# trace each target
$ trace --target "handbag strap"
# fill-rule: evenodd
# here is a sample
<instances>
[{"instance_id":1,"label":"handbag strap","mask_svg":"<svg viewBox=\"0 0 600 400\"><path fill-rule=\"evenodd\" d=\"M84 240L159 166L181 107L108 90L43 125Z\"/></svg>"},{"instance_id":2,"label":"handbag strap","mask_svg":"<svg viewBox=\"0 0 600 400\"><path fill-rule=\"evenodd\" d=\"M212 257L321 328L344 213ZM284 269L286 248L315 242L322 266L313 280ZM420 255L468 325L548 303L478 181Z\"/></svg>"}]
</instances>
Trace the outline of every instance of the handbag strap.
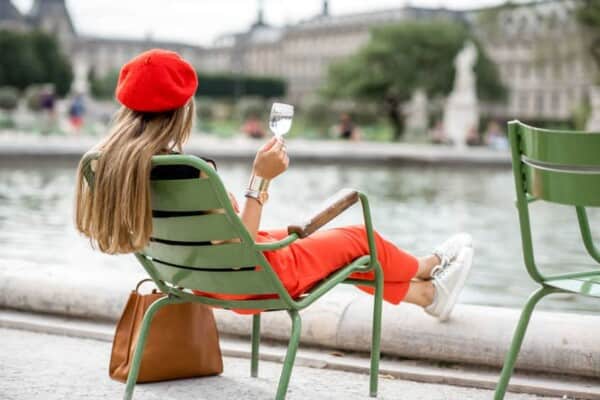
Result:
<instances>
[{"instance_id":1,"label":"handbag strap","mask_svg":"<svg viewBox=\"0 0 600 400\"><path fill-rule=\"evenodd\" d=\"M135 289L135 292L139 294L139 290L142 284L146 283L147 282L153 282L153 280L149 278L145 278L147 279L143 279L138 282Z\"/></svg>"}]
</instances>

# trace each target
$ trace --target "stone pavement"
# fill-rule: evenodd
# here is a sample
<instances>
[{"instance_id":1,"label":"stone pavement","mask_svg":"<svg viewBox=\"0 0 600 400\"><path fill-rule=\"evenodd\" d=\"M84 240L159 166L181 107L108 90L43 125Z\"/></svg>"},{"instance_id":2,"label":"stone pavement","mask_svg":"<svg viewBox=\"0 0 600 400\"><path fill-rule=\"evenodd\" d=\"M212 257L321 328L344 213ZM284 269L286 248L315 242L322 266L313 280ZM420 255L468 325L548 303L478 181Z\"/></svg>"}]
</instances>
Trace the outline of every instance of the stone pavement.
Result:
<instances>
[{"instance_id":1,"label":"stone pavement","mask_svg":"<svg viewBox=\"0 0 600 400\"><path fill-rule=\"evenodd\" d=\"M111 344L106 342L8 329L0 329L1 344L0 349L0 400L117 399L122 396L124 385L108 379L107 370ZM135 398L153 400L185 399L204 400L234 399L238 400L253 399L272 399L274 395L281 364L261 361L259 379L249 378L249 360L226 357L224 374L218 377L184 380L161 383L138 385ZM287 398L291 400L298 399L368 399L368 375L297 366L293 373ZM444 400L487 400L492 398L492 391L435 384L419 383L401 380L381 378L379 399ZM506 400L543 399L536 396L521 394L507 394Z\"/></svg>"}]
</instances>

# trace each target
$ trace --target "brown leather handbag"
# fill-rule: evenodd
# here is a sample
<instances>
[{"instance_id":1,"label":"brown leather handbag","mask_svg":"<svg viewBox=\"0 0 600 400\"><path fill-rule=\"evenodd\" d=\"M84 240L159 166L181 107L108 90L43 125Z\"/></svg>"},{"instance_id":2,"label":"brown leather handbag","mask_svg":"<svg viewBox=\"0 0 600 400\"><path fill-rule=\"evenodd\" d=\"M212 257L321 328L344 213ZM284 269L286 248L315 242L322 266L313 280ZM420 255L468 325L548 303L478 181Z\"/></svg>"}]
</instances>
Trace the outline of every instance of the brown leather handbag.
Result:
<instances>
[{"instance_id":1,"label":"brown leather handbag","mask_svg":"<svg viewBox=\"0 0 600 400\"><path fill-rule=\"evenodd\" d=\"M150 326L141 361L137 382L152 382L175 379L222 374L223 366L218 334L212 309L199 303L183 303L181 304L169 304L160 309L155 315ZM110 377L121 382L126 382L133 359L135 348L145 312L152 303L166 294L154 290L149 294L139 294L139 288L142 283L151 280L147 279L139 282L135 290L131 293L115 331L109 370Z\"/></svg>"}]
</instances>

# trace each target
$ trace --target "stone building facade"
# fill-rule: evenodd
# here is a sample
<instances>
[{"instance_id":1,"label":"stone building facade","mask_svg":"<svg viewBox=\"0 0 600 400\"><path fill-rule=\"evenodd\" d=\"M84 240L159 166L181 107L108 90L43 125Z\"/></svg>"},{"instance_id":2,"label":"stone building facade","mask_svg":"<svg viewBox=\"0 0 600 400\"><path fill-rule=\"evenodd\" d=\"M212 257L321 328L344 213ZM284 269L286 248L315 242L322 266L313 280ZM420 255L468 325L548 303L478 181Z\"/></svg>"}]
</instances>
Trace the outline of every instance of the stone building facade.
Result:
<instances>
[{"instance_id":1,"label":"stone building facade","mask_svg":"<svg viewBox=\"0 0 600 400\"><path fill-rule=\"evenodd\" d=\"M483 43L489 56L497 65L502 79L509 89L507 103L501 106L488 109L488 113L506 118L518 118L526 120L565 120L570 118L576 108L580 107L587 99L589 88L596 83L597 68L589 52L589 34L576 22L575 9L578 0L548 0L517 6L508 6L474 12L468 15L469 20Z\"/></svg>"},{"instance_id":2,"label":"stone building facade","mask_svg":"<svg viewBox=\"0 0 600 400\"><path fill-rule=\"evenodd\" d=\"M259 9L257 21L245 32L220 37L209 47L152 40L111 39L78 35L74 28L64 0L35 0L31 12L22 16L8 0L0 0L0 28L22 29L37 27L56 34L73 61L80 86L91 66L99 74L118 68L135 54L153 47L161 47L178 51L201 71L229 72L282 77L288 82L289 100L298 103L314 94L322 83L330 64L355 52L368 41L370 30L376 26L410 20L441 18L463 21L472 26L492 59L497 64L503 80L509 89L507 104L483 109L489 114L501 118L560 120L568 119L576 108L585 101L588 87L594 83L596 68L586 48L586 33L576 22L574 11L577 0L545 0L524 4L458 12L445 9L428 9L408 6L396 9L336 16L330 14L327 0L323 0L323 9L319 15L291 26L275 27L266 24Z\"/></svg>"},{"instance_id":3,"label":"stone building facade","mask_svg":"<svg viewBox=\"0 0 600 400\"><path fill-rule=\"evenodd\" d=\"M508 89L506 104L482 107L484 113L499 118L518 118L526 120L566 120L587 100L588 88L594 84L597 70L588 50L588 35L575 19L575 8L578 0L543 0L535 2L459 12L445 9L428 9L411 7L339 16L328 15L328 1L324 1L323 12L316 17L279 30L276 39L266 43L257 39L257 32L268 27L254 27L244 34L237 34L224 41L232 51L238 53L240 68L230 68L250 73L282 76L288 82L290 101L298 102L314 93L323 82L330 64L357 51L369 38L369 32L373 27L410 20L441 18L463 21L471 26L481 41L490 57L497 65L502 79ZM216 47L205 49L208 56L213 51L227 51L218 42Z\"/></svg>"},{"instance_id":4,"label":"stone building facade","mask_svg":"<svg viewBox=\"0 0 600 400\"><path fill-rule=\"evenodd\" d=\"M324 0L322 12L315 17L284 28L277 28L266 25L262 20L260 10L258 19L248 32L226 36L217 40L214 47L205 49L209 59L214 51L224 52L227 47L235 55L233 64L228 70L260 75L271 75L283 77L288 82L288 94L291 101L298 102L316 92L326 76L328 67L331 63L352 54L368 41L371 29L376 26L407 20L441 18L463 19L463 13L442 9L427 9L411 7L373 12L337 16L329 15L328 2Z\"/></svg>"}]
</instances>

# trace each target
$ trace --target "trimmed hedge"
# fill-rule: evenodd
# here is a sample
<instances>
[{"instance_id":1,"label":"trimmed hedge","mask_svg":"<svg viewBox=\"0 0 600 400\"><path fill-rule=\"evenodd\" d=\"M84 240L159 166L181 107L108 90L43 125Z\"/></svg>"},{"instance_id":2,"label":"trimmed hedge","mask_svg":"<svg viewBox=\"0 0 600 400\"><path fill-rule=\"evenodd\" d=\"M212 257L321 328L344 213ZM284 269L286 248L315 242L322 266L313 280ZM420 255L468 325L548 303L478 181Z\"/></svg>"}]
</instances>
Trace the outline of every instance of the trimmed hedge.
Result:
<instances>
[{"instance_id":1,"label":"trimmed hedge","mask_svg":"<svg viewBox=\"0 0 600 400\"><path fill-rule=\"evenodd\" d=\"M251 96L266 98L279 97L285 96L286 90L286 84L284 80L278 78L268 77L259 77L242 75L226 74L209 74L198 72L199 80L199 86L196 95L199 97L224 98L235 98Z\"/></svg>"},{"instance_id":2,"label":"trimmed hedge","mask_svg":"<svg viewBox=\"0 0 600 400\"><path fill-rule=\"evenodd\" d=\"M199 85L195 96L199 97L221 99L235 99L243 97L258 97L263 98L284 97L286 92L286 83L282 79L269 77L263 77L247 76L228 74L206 74L198 71ZM90 84L90 89L93 96L102 99L109 99L114 97L114 92L117 83L119 72L114 70L103 76L98 77L92 68L88 77Z\"/></svg>"}]
</instances>

